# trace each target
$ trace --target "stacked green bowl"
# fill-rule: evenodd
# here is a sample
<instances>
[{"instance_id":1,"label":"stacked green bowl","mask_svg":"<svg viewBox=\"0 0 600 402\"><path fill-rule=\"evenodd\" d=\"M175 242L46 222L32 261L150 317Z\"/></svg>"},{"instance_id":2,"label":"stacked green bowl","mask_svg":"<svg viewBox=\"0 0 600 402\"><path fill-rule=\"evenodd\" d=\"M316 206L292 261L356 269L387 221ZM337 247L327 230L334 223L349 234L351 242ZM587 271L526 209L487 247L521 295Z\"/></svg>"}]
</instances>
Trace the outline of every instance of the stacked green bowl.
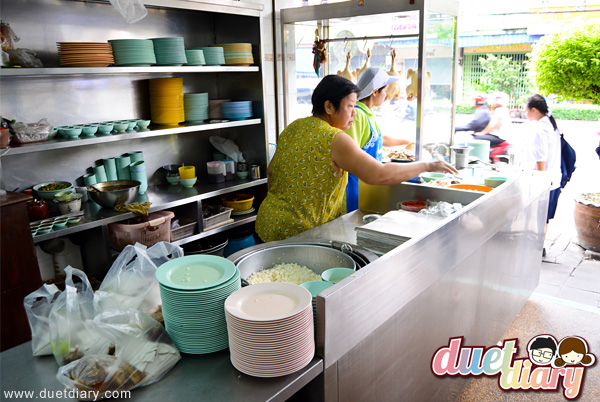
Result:
<instances>
[{"instance_id":1,"label":"stacked green bowl","mask_svg":"<svg viewBox=\"0 0 600 402\"><path fill-rule=\"evenodd\" d=\"M154 51L153 41L144 39L114 39L109 41L112 46L115 65L120 66L150 66L156 64L157 62Z\"/></svg>"},{"instance_id":2,"label":"stacked green bowl","mask_svg":"<svg viewBox=\"0 0 600 402\"><path fill-rule=\"evenodd\" d=\"M184 94L184 109L185 117L186 121L191 122L201 122L209 118L208 107L209 106L208 99L208 93L192 93L188 94Z\"/></svg>"},{"instance_id":3,"label":"stacked green bowl","mask_svg":"<svg viewBox=\"0 0 600 402\"><path fill-rule=\"evenodd\" d=\"M187 63L187 61L183 37L165 37L163 38L153 38L152 41L154 45L154 51L158 65L176 66L180 66Z\"/></svg>"}]
</instances>

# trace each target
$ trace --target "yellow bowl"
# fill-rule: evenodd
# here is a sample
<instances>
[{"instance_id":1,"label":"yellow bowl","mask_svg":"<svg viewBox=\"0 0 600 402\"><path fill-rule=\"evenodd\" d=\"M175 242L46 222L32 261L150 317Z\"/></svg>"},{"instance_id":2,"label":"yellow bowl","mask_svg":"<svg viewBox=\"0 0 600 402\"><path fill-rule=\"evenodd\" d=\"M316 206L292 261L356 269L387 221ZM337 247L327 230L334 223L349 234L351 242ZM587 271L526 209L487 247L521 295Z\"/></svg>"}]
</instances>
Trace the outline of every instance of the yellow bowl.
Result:
<instances>
[{"instance_id":1,"label":"yellow bowl","mask_svg":"<svg viewBox=\"0 0 600 402\"><path fill-rule=\"evenodd\" d=\"M254 196L250 194L245 194L237 193L239 194L234 194L222 196L221 199L222 204L226 207L233 208L233 212L241 212L250 210L252 207Z\"/></svg>"}]
</instances>

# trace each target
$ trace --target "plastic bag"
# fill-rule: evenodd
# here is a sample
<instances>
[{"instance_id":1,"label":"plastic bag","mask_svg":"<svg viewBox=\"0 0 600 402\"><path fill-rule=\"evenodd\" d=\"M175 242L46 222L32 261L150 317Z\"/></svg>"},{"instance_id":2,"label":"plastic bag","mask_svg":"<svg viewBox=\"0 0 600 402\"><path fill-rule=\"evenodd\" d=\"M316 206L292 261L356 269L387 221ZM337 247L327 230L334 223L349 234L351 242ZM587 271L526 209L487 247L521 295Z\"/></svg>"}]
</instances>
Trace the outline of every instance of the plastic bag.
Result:
<instances>
[{"instance_id":1,"label":"plastic bag","mask_svg":"<svg viewBox=\"0 0 600 402\"><path fill-rule=\"evenodd\" d=\"M68 388L77 390L81 399L99 400L103 398L105 392L130 390L157 382L182 358L162 326L146 314L135 310L124 311L106 311L96 316L94 322L97 330L116 345L116 356L86 356L79 360L71 363L60 368L57 374L57 379Z\"/></svg>"},{"instance_id":2,"label":"plastic bag","mask_svg":"<svg viewBox=\"0 0 600 402\"><path fill-rule=\"evenodd\" d=\"M35 123L31 123L27 124L22 122L16 122L13 126L15 133L11 140L18 143L24 143L47 140L49 133L52 131L53 127L45 118Z\"/></svg>"},{"instance_id":3,"label":"plastic bag","mask_svg":"<svg viewBox=\"0 0 600 402\"><path fill-rule=\"evenodd\" d=\"M50 337L53 353L57 362L61 366L89 354L98 354L103 355L107 354L111 344L95 330L93 320L94 316L93 291L89 280L83 271L68 266L64 269L66 274L65 289L58 297L52 306L49 317Z\"/></svg>"},{"instance_id":4,"label":"plastic bag","mask_svg":"<svg viewBox=\"0 0 600 402\"><path fill-rule=\"evenodd\" d=\"M61 292L54 284L45 284L40 288L24 298L24 306L32 333L32 351L34 356L48 355L52 355L52 349L50 337L49 316L53 304Z\"/></svg>"},{"instance_id":5,"label":"plastic bag","mask_svg":"<svg viewBox=\"0 0 600 402\"><path fill-rule=\"evenodd\" d=\"M138 22L144 18L145 18L148 13L148 11L140 0L110 0L110 2L119 12L123 16L127 23L132 24Z\"/></svg>"},{"instance_id":6,"label":"plastic bag","mask_svg":"<svg viewBox=\"0 0 600 402\"><path fill-rule=\"evenodd\" d=\"M147 312L161 304L159 284L155 277L156 269L165 262L184 255L182 248L167 242L159 242L150 248L138 243L134 245L127 245L121 252L111 267L94 297L94 306L97 313L109 310L125 310L134 309Z\"/></svg>"},{"instance_id":7,"label":"plastic bag","mask_svg":"<svg viewBox=\"0 0 600 402\"><path fill-rule=\"evenodd\" d=\"M433 201L427 200L427 206L429 207L423 209L418 212L419 214L436 216L447 217L463 208L462 204L458 203L450 203L442 201Z\"/></svg>"},{"instance_id":8,"label":"plastic bag","mask_svg":"<svg viewBox=\"0 0 600 402\"><path fill-rule=\"evenodd\" d=\"M212 136L208 139L214 147L218 150L226 155L235 162L245 162L242 153L239 149L237 145L231 140L222 137L216 136Z\"/></svg>"},{"instance_id":9,"label":"plastic bag","mask_svg":"<svg viewBox=\"0 0 600 402\"><path fill-rule=\"evenodd\" d=\"M15 33L7 22L2 21L0 24L0 37L1 45L2 65L10 65L10 58L7 52L14 48L14 42L18 42L20 39Z\"/></svg>"},{"instance_id":10,"label":"plastic bag","mask_svg":"<svg viewBox=\"0 0 600 402\"><path fill-rule=\"evenodd\" d=\"M36 54L33 50L24 48L17 49L12 49L7 51L9 56L9 60L10 64L14 66L18 66L26 68L40 68L44 67L40 59L36 57Z\"/></svg>"},{"instance_id":11,"label":"plastic bag","mask_svg":"<svg viewBox=\"0 0 600 402\"><path fill-rule=\"evenodd\" d=\"M147 314L137 310L127 311L107 311L95 317L94 322L98 330L116 345L115 356L144 373L145 377L137 386L144 386L159 381L181 358L178 350L162 325Z\"/></svg>"}]
</instances>

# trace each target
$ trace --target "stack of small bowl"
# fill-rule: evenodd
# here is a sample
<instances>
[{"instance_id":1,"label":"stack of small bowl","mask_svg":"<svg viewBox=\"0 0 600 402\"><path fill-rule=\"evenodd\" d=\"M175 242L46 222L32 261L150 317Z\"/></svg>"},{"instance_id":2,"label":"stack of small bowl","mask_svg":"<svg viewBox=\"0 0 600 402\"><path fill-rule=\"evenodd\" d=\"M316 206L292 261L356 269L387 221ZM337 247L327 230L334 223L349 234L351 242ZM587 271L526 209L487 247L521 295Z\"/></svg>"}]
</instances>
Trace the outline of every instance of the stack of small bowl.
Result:
<instances>
[{"instance_id":1,"label":"stack of small bowl","mask_svg":"<svg viewBox=\"0 0 600 402\"><path fill-rule=\"evenodd\" d=\"M203 51L203 54L205 59L206 65L211 65L216 66L221 65L225 65L224 51L222 47L214 46L209 47L203 47L197 48Z\"/></svg>"},{"instance_id":2,"label":"stack of small bowl","mask_svg":"<svg viewBox=\"0 0 600 402\"><path fill-rule=\"evenodd\" d=\"M232 102L226 102L222 104L222 108L223 118L231 120L244 120L248 118L252 117L252 101L234 101Z\"/></svg>"},{"instance_id":3,"label":"stack of small bowl","mask_svg":"<svg viewBox=\"0 0 600 402\"><path fill-rule=\"evenodd\" d=\"M158 65L179 66L187 63L187 61L183 37L166 37L162 38L153 38L152 41L154 45L154 51Z\"/></svg>"},{"instance_id":4,"label":"stack of small bowl","mask_svg":"<svg viewBox=\"0 0 600 402\"><path fill-rule=\"evenodd\" d=\"M108 41L112 46L116 66L149 66L153 65L157 62L154 51L154 46L152 40L140 39L114 39Z\"/></svg>"},{"instance_id":5,"label":"stack of small bowl","mask_svg":"<svg viewBox=\"0 0 600 402\"><path fill-rule=\"evenodd\" d=\"M172 260L160 266L156 272L156 277L159 283L162 301L162 311L166 329L177 347L181 352L194 354L202 354L214 352L228 348L228 338L224 307L225 300L234 292L241 288L240 272L232 262L222 257L211 255L189 255Z\"/></svg>"},{"instance_id":6,"label":"stack of small bowl","mask_svg":"<svg viewBox=\"0 0 600 402\"><path fill-rule=\"evenodd\" d=\"M222 47L224 51L225 64L229 65L248 66L254 63L252 52L252 44L248 43L234 43L230 44L226 44L216 45Z\"/></svg>"},{"instance_id":7,"label":"stack of small bowl","mask_svg":"<svg viewBox=\"0 0 600 402\"><path fill-rule=\"evenodd\" d=\"M185 50L185 52L187 60L187 65L192 66L199 66L204 65L206 64L203 51L200 49L187 49L189 50Z\"/></svg>"},{"instance_id":8,"label":"stack of small bowl","mask_svg":"<svg viewBox=\"0 0 600 402\"><path fill-rule=\"evenodd\" d=\"M184 104L183 97L183 78L160 78L160 79L150 79L150 101L152 121L157 124L168 125L176 125L185 120Z\"/></svg>"},{"instance_id":9,"label":"stack of small bowl","mask_svg":"<svg viewBox=\"0 0 600 402\"><path fill-rule=\"evenodd\" d=\"M191 122L202 122L209 118L208 107L208 93L191 93L189 94L184 94L184 108L186 121Z\"/></svg>"},{"instance_id":10,"label":"stack of small bowl","mask_svg":"<svg viewBox=\"0 0 600 402\"><path fill-rule=\"evenodd\" d=\"M111 45L105 42L57 42L59 59L61 66L78 67L105 67L114 63L113 52Z\"/></svg>"}]
</instances>

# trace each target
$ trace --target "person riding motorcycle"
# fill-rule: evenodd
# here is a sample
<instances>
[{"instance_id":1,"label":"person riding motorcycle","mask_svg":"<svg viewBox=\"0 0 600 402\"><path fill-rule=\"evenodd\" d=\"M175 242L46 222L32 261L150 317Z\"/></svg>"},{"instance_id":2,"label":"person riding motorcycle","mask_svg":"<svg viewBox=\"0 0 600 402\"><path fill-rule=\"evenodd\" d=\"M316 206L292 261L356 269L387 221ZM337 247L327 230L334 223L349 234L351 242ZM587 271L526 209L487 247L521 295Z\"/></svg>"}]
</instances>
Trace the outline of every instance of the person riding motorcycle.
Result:
<instances>
[{"instance_id":1,"label":"person riding motorcycle","mask_svg":"<svg viewBox=\"0 0 600 402\"><path fill-rule=\"evenodd\" d=\"M491 113L487 105L487 94L480 92L478 92L473 95L473 105L475 109L475 112L470 122L465 125L455 127L455 132L466 131L478 132L484 129L488 124L491 118Z\"/></svg>"}]
</instances>

